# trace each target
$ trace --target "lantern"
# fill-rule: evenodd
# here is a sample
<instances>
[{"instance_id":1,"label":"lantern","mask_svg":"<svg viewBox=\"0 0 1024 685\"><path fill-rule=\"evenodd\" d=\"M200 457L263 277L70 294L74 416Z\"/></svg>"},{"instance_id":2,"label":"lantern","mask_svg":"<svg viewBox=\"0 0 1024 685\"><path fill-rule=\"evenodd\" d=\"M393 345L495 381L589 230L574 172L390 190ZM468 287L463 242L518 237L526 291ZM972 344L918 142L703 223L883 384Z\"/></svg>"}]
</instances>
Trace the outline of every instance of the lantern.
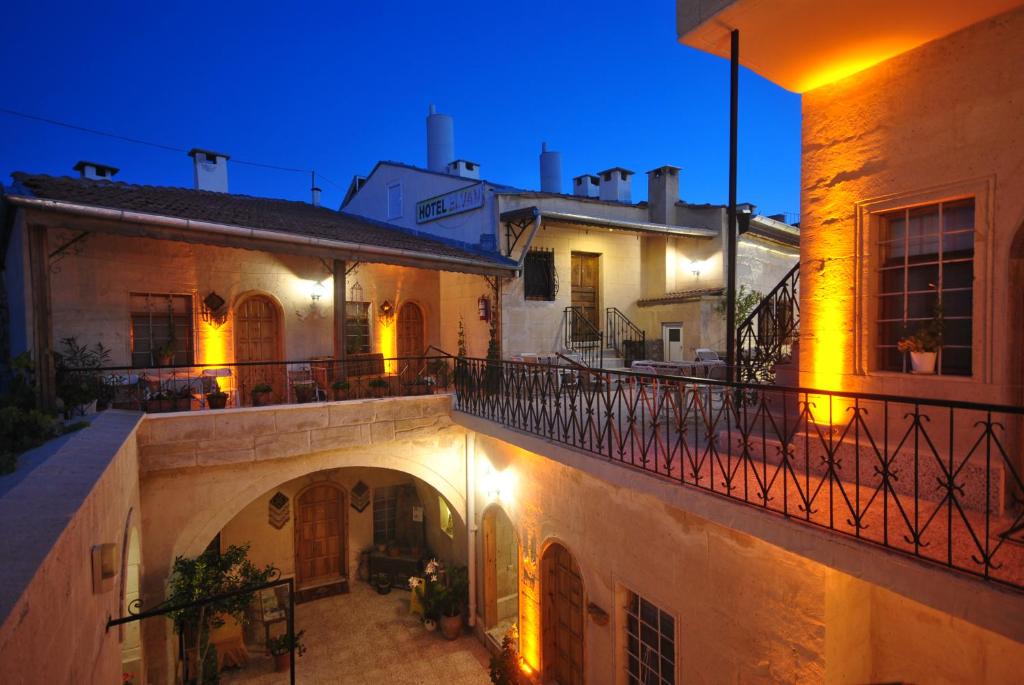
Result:
<instances>
[{"instance_id":1,"label":"lantern","mask_svg":"<svg viewBox=\"0 0 1024 685\"><path fill-rule=\"evenodd\" d=\"M483 294L478 300L478 312L480 320L485 321L490 321L491 315L491 304L489 298Z\"/></svg>"}]
</instances>

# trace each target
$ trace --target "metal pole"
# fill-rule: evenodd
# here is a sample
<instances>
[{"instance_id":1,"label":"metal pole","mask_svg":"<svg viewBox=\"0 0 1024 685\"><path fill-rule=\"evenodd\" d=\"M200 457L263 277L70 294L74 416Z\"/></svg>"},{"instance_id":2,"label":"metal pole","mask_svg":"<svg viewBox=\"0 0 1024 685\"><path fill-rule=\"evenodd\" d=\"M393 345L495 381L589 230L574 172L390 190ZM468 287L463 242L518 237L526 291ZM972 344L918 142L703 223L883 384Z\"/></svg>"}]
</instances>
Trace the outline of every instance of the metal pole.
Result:
<instances>
[{"instance_id":1,"label":"metal pole","mask_svg":"<svg viewBox=\"0 0 1024 685\"><path fill-rule=\"evenodd\" d=\"M727 317L726 328L727 364L727 377L730 382L736 379L735 366L738 360L735 341L736 290L737 206L738 89L739 59L739 29L732 29L731 35L730 94L730 139L729 162L729 193L727 239Z\"/></svg>"},{"instance_id":2,"label":"metal pole","mask_svg":"<svg viewBox=\"0 0 1024 685\"><path fill-rule=\"evenodd\" d=\"M290 685L295 685L296 681L296 656L294 632L295 592L295 582L293 577L287 578L289 597L289 607L287 625L288 634L291 638L290 681Z\"/></svg>"}]
</instances>

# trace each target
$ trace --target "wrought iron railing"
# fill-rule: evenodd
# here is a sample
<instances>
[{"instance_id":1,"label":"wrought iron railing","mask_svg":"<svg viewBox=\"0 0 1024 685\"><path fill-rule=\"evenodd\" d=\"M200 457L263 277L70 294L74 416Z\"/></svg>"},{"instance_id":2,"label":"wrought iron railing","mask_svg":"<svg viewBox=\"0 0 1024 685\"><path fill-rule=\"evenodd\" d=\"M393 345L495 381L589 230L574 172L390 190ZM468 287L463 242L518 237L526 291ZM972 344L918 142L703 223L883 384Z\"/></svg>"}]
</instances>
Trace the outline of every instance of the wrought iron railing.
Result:
<instances>
[{"instance_id":1,"label":"wrought iron railing","mask_svg":"<svg viewBox=\"0 0 1024 685\"><path fill-rule=\"evenodd\" d=\"M799 335L799 263L790 271L762 300L746 319L737 328L738 368L739 374L737 380L747 383L773 383L775 376L775 366L790 359L792 348Z\"/></svg>"},{"instance_id":2,"label":"wrought iron railing","mask_svg":"<svg viewBox=\"0 0 1024 685\"><path fill-rule=\"evenodd\" d=\"M579 362L588 367L595 368L601 368L603 364L604 336L595 323L585 316L580 307L576 306L565 307L563 318L563 325L564 329L563 342L565 349L579 358Z\"/></svg>"},{"instance_id":3,"label":"wrought iron railing","mask_svg":"<svg viewBox=\"0 0 1024 685\"><path fill-rule=\"evenodd\" d=\"M233 407L297 404L322 401L422 395L448 391L457 361L452 356L429 356L384 358L381 354L354 355L345 361L324 358L295 361L250 362L140 368L130 367L106 367L95 369L63 369L62 373L71 375L96 388L99 409L108 407L155 412L184 411Z\"/></svg>"},{"instance_id":4,"label":"wrought iron railing","mask_svg":"<svg viewBox=\"0 0 1024 685\"><path fill-rule=\"evenodd\" d=\"M608 307L606 311L606 330L608 346L624 359L624 367L629 368L632 362L645 357L645 331L636 326L631 320L616 307Z\"/></svg>"},{"instance_id":5,"label":"wrought iron railing","mask_svg":"<svg viewBox=\"0 0 1024 685\"><path fill-rule=\"evenodd\" d=\"M1024 484L1021 477L1024 407L1018 407L747 384L593 369L582 372L552 365L468 360L456 381L457 410L596 455L687 487L693 487L1017 589L1024 589Z\"/></svg>"}]
</instances>

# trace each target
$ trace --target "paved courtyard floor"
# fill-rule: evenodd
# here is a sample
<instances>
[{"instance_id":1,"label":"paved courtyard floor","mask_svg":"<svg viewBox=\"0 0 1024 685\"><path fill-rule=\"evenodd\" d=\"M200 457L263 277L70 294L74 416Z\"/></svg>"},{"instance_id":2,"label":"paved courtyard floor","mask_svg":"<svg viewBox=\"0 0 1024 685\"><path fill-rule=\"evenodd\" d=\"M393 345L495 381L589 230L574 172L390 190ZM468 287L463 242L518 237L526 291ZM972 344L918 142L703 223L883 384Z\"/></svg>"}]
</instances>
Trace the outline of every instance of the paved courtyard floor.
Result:
<instances>
[{"instance_id":1,"label":"paved courtyard floor","mask_svg":"<svg viewBox=\"0 0 1024 685\"><path fill-rule=\"evenodd\" d=\"M408 613L408 593L395 590L386 595L379 595L364 583L356 582L350 594L331 597L299 605L296 609L296 630L305 630L306 654L297 661L297 683L312 685L332 684L375 685L417 685L439 683L445 685L489 685L488 667L489 655L485 647L468 632L455 641L445 640L438 632L427 632L416 616ZM224 671L221 682L226 684L267 685L288 683L288 673L273 673L273 659L264 655L259 647L251 647L251 661L245 669Z\"/></svg>"}]
</instances>

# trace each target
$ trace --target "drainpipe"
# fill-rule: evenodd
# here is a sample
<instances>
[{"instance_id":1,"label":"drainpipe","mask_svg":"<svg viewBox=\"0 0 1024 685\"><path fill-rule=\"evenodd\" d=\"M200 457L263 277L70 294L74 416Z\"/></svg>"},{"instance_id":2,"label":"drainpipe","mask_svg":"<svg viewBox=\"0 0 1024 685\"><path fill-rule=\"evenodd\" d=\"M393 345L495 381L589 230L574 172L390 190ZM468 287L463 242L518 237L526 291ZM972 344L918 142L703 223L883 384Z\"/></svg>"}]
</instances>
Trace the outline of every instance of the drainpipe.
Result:
<instances>
[{"instance_id":1,"label":"drainpipe","mask_svg":"<svg viewBox=\"0 0 1024 685\"><path fill-rule=\"evenodd\" d=\"M468 621L471 628L476 625L477 606L476 543L476 535L477 529L475 510L475 473L476 469L475 450L475 433L468 433L466 437L466 453L465 457L466 471L466 493L467 543L469 590L469 614Z\"/></svg>"}]
</instances>

